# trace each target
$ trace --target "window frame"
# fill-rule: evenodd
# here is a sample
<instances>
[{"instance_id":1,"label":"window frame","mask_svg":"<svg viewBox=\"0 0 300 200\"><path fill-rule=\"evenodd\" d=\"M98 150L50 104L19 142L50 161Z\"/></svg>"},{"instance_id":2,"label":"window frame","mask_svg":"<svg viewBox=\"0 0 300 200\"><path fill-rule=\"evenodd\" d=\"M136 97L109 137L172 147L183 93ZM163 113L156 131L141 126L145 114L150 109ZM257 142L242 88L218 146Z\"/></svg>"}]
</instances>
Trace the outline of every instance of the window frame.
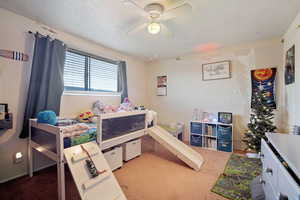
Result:
<instances>
[{"instance_id":1,"label":"window frame","mask_svg":"<svg viewBox=\"0 0 300 200\"><path fill-rule=\"evenodd\" d=\"M120 61L114 60L107 58L99 56L72 48L67 48L65 52L69 52L77 54L85 57L85 61L84 80L84 88L78 87L72 87L64 86L64 90L63 92L64 94L73 95L79 94L80 95L91 95L95 96L102 95L111 95L115 96L116 95L120 95L121 92L119 91L118 84L118 80L120 79L117 79L117 91L99 90L95 90L90 88L90 84L91 79L90 72L90 58L113 64L118 66L117 76L119 76L119 65Z\"/></svg>"}]
</instances>

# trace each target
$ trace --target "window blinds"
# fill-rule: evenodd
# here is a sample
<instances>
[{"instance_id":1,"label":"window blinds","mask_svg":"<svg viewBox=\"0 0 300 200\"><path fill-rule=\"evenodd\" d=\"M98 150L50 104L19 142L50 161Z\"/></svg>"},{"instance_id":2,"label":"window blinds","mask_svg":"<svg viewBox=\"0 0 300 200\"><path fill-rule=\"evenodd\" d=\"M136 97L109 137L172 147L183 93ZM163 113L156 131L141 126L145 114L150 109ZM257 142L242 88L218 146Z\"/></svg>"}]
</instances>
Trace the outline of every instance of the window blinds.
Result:
<instances>
[{"instance_id":1,"label":"window blinds","mask_svg":"<svg viewBox=\"0 0 300 200\"><path fill-rule=\"evenodd\" d=\"M85 90L86 86L85 79L86 68L85 70L86 60L85 56L68 51L67 50L66 55L64 69L64 85L66 90Z\"/></svg>"},{"instance_id":2,"label":"window blinds","mask_svg":"<svg viewBox=\"0 0 300 200\"><path fill-rule=\"evenodd\" d=\"M83 54L71 51L67 51L66 56L64 72L64 78L65 90L76 90L74 91L81 90L91 91L110 92L117 92L118 88L118 64L107 59L98 58Z\"/></svg>"},{"instance_id":3,"label":"window blinds","mask_svg":"<svg viewBox=\"0 0 300 200\"><path fill-rule=\"evenodd\" d=\"M118 74L118 65L91 58L90 61L90 89L98 91L98 90L109 91L117 92Z\"/></svg>"}]
</instances>

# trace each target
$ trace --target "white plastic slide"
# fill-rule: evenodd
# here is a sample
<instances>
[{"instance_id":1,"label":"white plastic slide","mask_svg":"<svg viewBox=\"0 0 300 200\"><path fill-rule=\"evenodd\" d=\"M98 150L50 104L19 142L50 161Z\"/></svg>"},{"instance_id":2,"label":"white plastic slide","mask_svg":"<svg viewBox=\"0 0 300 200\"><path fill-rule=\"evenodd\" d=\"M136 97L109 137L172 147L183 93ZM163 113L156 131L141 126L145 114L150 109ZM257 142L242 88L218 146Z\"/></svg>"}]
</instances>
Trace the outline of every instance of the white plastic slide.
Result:
<instances>
[{"instance_id":1,"label":"white plastic slide","mask_svg":"<svg viewBox=\"0 0 300 200\"><path fill-rule=\"evenodd\" d=\"M149 128L149 135L159 143L162 145L172 153L175 154L175 155L189 166L194 169L194 170L199 171L204 161L202 156L197 152L190 147L179 140L168 132L162 128L158 126L154 126L154 127Z\"/></svg>"},{"instance_id":2,"label":"white plastic slide","mask_svg":"<svg viewBox=\"0 0 300 200\"><path fill-rule=\"evenodd\" d=\"M97 200L101 199L106 200L127 200L123 192L102 153L99 148L96 142L90 142L81 145L74 146L70 148L64 149L64 154L66 159L75 183L79 192L81 199L86 200ZM97 176L92 178L87 166L86 160L90 160L91 158L97 170L98 170L102 173ZM89 157L87 154L88 151Z\"/></svg>"}]
</instances>

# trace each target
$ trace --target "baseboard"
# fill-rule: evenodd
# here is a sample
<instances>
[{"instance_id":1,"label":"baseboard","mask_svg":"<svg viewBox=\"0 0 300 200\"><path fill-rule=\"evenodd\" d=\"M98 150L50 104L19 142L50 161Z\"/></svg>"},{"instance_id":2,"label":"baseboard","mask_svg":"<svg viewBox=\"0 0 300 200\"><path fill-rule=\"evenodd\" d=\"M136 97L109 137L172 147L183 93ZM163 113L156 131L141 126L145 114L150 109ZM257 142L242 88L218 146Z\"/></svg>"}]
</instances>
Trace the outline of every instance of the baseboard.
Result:
<instances>
[{"instance_id":1,"label":"baseboard","mask_svg":"<svg viewBox=\"0 0 300 200\"><path fill-rule=\"evenodd\" d=\"M5 179L0 181L0 184L16 179L22 177L29 174L27 173L29 172L25 172L23 173L22 173L18 175ZM51 164L43 166L43 167L38 168L33 171L36 172L37 172L46 168L56 165L56 163L51 163Z\"/></svg>"},{"instance_id":2,"label":"baseboard","mask_svg":"<svg viewBox=\"0 0 300 200\"><path fill-rule=\"evenodd\" d=\"M42 167L40 167L34 170L34 172L37 172L46 168L56 165L56 163L53 163L46 165Z\"/></svg>"},{"instance_id":3,"label":"baseboard","mask_svg":"<svg viewBox=\"0 0 300 200\"><path fill-rule=\"evenodd\" d=\"M22 173L18 175L5 179L0 181L0 184L13 180L19 178L28 174L29 173L26 172Z\"/></svg>"}]
</instances>

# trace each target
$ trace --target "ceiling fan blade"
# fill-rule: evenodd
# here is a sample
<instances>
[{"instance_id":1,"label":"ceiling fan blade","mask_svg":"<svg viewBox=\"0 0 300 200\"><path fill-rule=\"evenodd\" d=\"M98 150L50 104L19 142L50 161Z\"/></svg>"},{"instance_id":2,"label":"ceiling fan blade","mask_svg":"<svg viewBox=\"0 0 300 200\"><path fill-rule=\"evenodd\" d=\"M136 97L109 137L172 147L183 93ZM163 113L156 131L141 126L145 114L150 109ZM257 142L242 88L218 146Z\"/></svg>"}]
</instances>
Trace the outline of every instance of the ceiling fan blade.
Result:
<instances>
[{"instance_id":1,"label":"ceiling fan blade","mask_svg":"<svg viewBox=\"0 0 300 200\"><path fill-rule=\"evenodd\" d=\"M173 33L165 24L161 23L160 24L162 29L161 32L164 36L169 37L173 37Z\"/></svg>"},{"instance_id":2,"label":"ceiling fan blade","mask_svg":"<svg viewBox=\"0 0 300 200\"><path fill-rule=\"evenodd\" d=\"M139 24L133 27L133 28L128 31L127 32L128 35L131 35L136 33L146 28L148 24L149 23L141 23L143 24Z\"/></svg>"},{"instance_id":3,"label":"ceiling fan blade","mask_svg":"<svg viewBox=\"0 0 300 200\"><path fill-rule=\"evenodd\" d=\"M186 3L178 7L172 8L174 9L170 9L163 13L162 17L161 18L162 21L167 21L175 18L181 16L185 15L189 15L190 14L192 10L192 6L190 4Z\"/></svg>"},{"instance_id":4,"label":"ceiling fan blade","mask_svg":"<svg viewBox=\"0 0 300 200\"><path fill-rule=\"evenodd\" d=\"M165 0L164 3L164 4L167 9L168 10L173 9L177 7L179 7L188 2L186 1L188 0Z\"/></svg>"},{"instance_id":5,"label":"ceiling fan blade","mask_svg":"<svg viewBox=\"0 0 300 200\"><path fill-rule=\"evenodd\" d=\"M126 5L132 5L138 9L144 16L148 15L148 14L144 9L143 7L138 4L135 0L122 0L122 2Z\"/></svg>"}]
</instances>

